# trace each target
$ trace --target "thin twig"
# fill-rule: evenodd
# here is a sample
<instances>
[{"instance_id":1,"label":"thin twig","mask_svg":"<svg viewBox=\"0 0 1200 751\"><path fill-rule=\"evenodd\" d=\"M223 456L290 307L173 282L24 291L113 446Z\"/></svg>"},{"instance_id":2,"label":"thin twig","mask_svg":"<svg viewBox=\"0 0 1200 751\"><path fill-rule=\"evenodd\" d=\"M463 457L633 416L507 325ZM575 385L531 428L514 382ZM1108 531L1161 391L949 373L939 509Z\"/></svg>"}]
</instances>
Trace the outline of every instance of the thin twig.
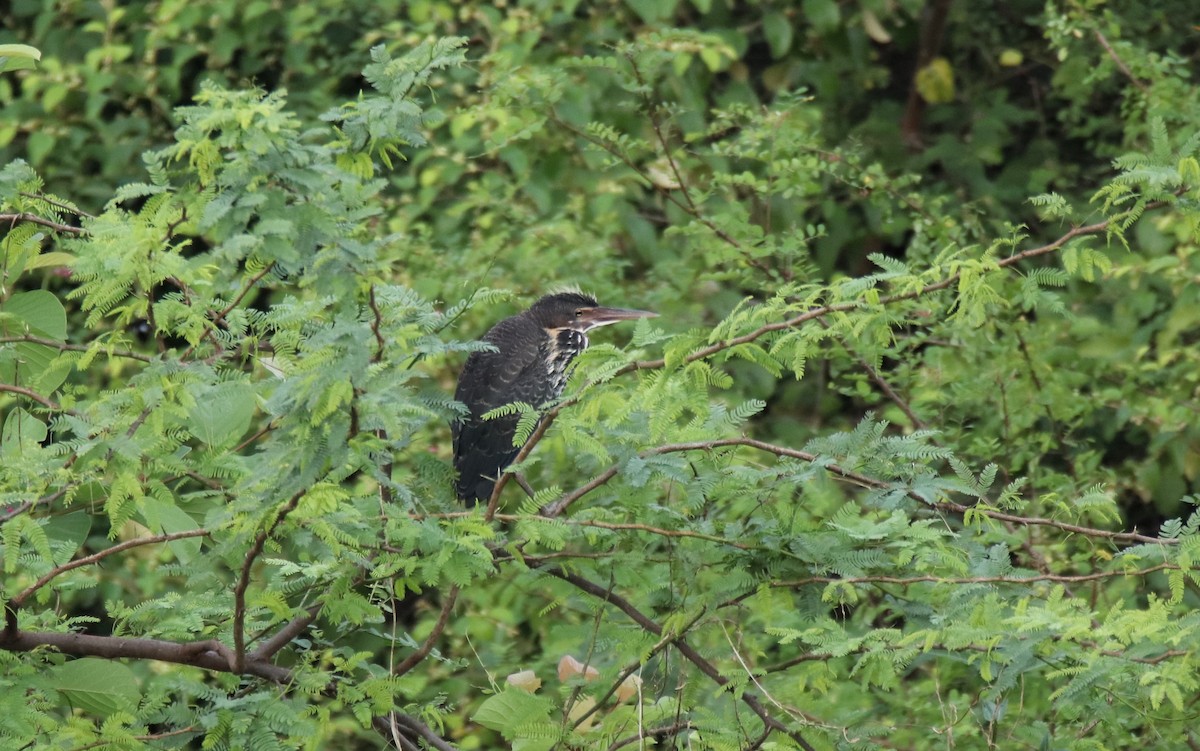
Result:
<instances>
[{"instance_id":1,"label":"thin twig","mask_svg":"<svg viewBox=\"0 0 1200 751\"><path fill-rule=\"evenodd\" d=\"M241 674L246 664L245 639L245 626L246 610L245 595L249 585L251 570L256 559L262 553L266 542L282 522L297 506L306 491L302 490L294 494L277 513L271 523L259 532L251 548L245 556L234 592L235 606L232 625L234 644L232 672Z\"/></svg>"},{"instance_id":2,"label":"thin twig","mask_svg":"<svg viewBox=\"0 0 1200 751\"><path fill-rule=\"evenodd\" d=\"M237 307L255 286L260 281L275 268L276 262L272 261L259 272L247 281L234 299L224 308L216 313L212 319L212 326L206 329L197 342L189 347L181 356L180 360L186 360L197 347L205 341L211 338L216 329L233 309Z\"/></svg>"},{"instance_id":3,"label":"thin twig","mask_svg":"<svg viewBox=\"0 0 1200 751\"><path fill-rule=\"evenodd\" d=\"M709 357L732 347L752 342L770 333L795 328L807 322L822 318L832 313L849 311L861 308L864 304L860 300L826 305L811 308L787 320L766 324L743 335L718 342L695 351L684 357L680 364L686 364ZM1067 243L1078 237L1103 233L1122 216L1115 216L1100 222L1073 228L1051 243L1017 253L996 263L996 268L1005 268L1026 260L1058 251ZM960 282L961 274L956 272L938 281L908 292L897 293L881 297L874 305L883 306L920 298L934 292L948 288ZM665 359L632 362L617 370L617 375L635 370L658 369L666 365ZM1146 210L1163 206L1165 202L1153 202L1145 206Z\"/></svg>"},{"instance_id":4,"label":"thin twig","mask_svg":"<svg viewBox=\"0 0 1200 751\"><path fill-rule=\"evenodd\" d=\"M432 631L420 647L392 670L393 675L398 677L407 673L428 656L437 640L438 640L448 624L449 617L459 593L459 587L455 585L450 588Z\"/></svg>"},{"instance_id":5,"label":"thin twig","mask_svg":"<svg viewBox=\"0 0 1200 751\"><path fill-rule=\"evenodd\" d=\"M1093 528L1040 517L1025 517L992 509L979 509L949 501L931 503L921 495L896 484L885 481L830 463L824 463L823 458L811 453L743 437L663 445L638 453L641 458L669 453L700 450L705 451L726 447L743 446L811 463L820 461L823 469L843 479L862 487L881 490L901 490L912 499L941 510L948 510L960 515L971 511L999 521L1007 521L1026 526L1044 526L1092 537L1111 540L1115 542L1172 545L1180 543L1178 539L1152 537L1134 532L1117 532ZM579 488L544 506L541 512L542 516L556 517L577 500L615 477L621 465L615 464Z\"/></svg>"},{"instance_id":6,"label":"thin twig","mask_svg":"<svg viewBox=\"0 0 1200 751\"><path fill-rule=\"evenodd\" d=\"M1082 583L1122 577L1143 577L1163 570L1179 570L1177 565L1164 563L1149 568L1130 571L1113 571L1079 575L1066 575L1044 574L1023 577L1019 576L941 577L929 575L906 577L885 576L837 577L815 576L794 580L771 581L767 586L779 588L796 588L813 584L892 584L906 586L922 583L947 584L992 584L996 583L1017 584L1026 584L1040 582L1063 583Z\"/></svg>"},{"instance_id":7,"label":"thin twig","mask_svg":"<svg viewBox=\"0 0 1200 751\"><path fill-rule=\"evenodd\" d=\"M7 343L27 343L36 344L63 351L87 352L93 348L89 345L73 344L27 334L25 335L0 337L0 344ZM151 362L152 358L135 352L123 350L106 350L105 354L112 356L138 360L144 362Z\"/></svg>"},{"instance_id":8,"label":"thin twig","mask_svg":"<svg viewBox=\"0 0 1200 751\"><path fill-rule=\"evenodd\" d=\"M642 613L626 599L580 576L554 568L541 569L550 575L567 582L583 591L616 607L645 630L657 636L663 636L663 630L661 626ZM800 733L773 716L751 692L743 691L740 695L741 700L758 716L765 726L785 734L805 751L816 751ZM730 680L722 675L718 668L693 649L682 636L674 635L671 641L683 656L720 687L725 687Z\"/></svg>"},{"instance_id":9,"label":"thin twig","mask_svg":"<svg viewBox=\"0 0 1200 751\"><path fill-rule=\"evenodd\" d=\"M1144 94L1148 91L1146 85L1136 77L1115 50L1102 32L1097 29L1094 32L1094 36L1117 66L1120 71Z\"/></svg>"},{"instance_id":10,"label":"thin twig","mask_svg":"<svg viewBox=\"0 0 1200 751\"><path fill-rule=\"evenodd\" d=\"M77 559L53 568L9 601L15 607L20 607L32 594L63 573L98 562L111 555L142 546L169 542L177 540L208 536L210 532L205 528L128 540L85 557Z\"/></svg>"},{"instance_id":11,"label":"thin twig","mask_svg":"<svg viewBox=\"0 0 1200 751\"><path fill-rule=\"evenodd\" d=\"M50 198L44 195L22 191L18 191L19 195L36 200L39 200L49 205L64 211L80 216L91 218L95 218L94 215L76 207Z\"/></svg>"}]
</instances>

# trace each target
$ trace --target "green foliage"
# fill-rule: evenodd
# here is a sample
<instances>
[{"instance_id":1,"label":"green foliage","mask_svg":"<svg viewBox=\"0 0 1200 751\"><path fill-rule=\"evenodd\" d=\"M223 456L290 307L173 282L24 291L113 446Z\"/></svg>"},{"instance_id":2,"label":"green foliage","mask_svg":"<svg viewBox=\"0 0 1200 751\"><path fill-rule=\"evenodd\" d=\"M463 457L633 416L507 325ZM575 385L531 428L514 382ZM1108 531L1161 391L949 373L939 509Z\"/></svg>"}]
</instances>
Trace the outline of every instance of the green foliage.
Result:
<instances>
[{"instance_id":1,"label":"green foliage","mask_svg":"<svg viewBox=\"0 0 1200 751\"><path fill-rule=\"evenodd\" d=\"M20 2L9 12L19 35L45 53L38 67L0 75L0 216L0 514L5 622L0 634L0 746L19 748L377 748L437 743L463 749L1035 747L1120 749L1195 745L1190 712L1200 679L1195 643L1200 550L1195 424L1200 112L1181 6L1128 11L1095 3L1012 12L1005 4L624 2L585 7L321 2L292 6L217 1L76 7ZM449 433L455 372L488 325L562 284L578 284L606 303L655 309L662 317L595 332L559 404L507 404L488 417L520 414L516 443L537 442L519 468L538 492L528 499L510 482L498 510L463 510L453 497Z\"/></svg>"}]
</instances>

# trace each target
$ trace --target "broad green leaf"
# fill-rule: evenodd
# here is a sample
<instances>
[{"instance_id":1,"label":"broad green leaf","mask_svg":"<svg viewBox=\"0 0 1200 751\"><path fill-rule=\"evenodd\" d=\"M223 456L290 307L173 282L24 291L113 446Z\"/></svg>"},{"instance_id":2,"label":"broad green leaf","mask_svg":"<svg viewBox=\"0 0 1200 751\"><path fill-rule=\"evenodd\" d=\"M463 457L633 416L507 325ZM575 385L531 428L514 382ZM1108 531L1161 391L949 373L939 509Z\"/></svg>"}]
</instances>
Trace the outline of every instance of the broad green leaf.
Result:
<instances>
[{"instance_id":1,"label":"broad green leaf","mask_svg":"<svg viewBox=\"0 0 1200 751\"><path fill-rule=\"evenodd\" d=\"M763 20L763 33L767 40L773 58L778 59L786 55L792 45L793 33L792 23L789 17L781 13L767 13Z\"/></svg>"},{"instance_id":2,"label":"broad green leaf","mask_svg":"<svg viewBox=\"0 0 1200 751\"><path fill-rule=\"evenodd\" d=\"M22 44L0 44L0 73L11 71L34 68L37 61L41 60L41 52L37 48Z\"/></svg>"},{"instance_id":3,"label":"broad green leaf","mask_svg":"<svg viewBox=\"0 0 1200 751\"><path fill-rule=\"evenodd\" d=\"M70 660L63 664L50 668L48 684L59 692L70 706L85 713L104 717L119 711L129 711L136 707L140 699L141 694L138 682L131 670L120 662L100 658L86 657Z\"/></svg>"},{"instance_id":4,"label":"broad green leaf","mask_svg":"<svg viewBox=\"0 0 1200 751\"><path fill-rule=\"evenodd\" d=\"M518 729L525 725L548 722L553 705L548 699L515 688L507 688L501 692L485 700L473 716L473 720L483 726L500 732L510 740L516 737Z\"/></svg>"},{"instance_id":5,"label":"broad green leaf","mask_svg":"<svg viewBox=\"0 0 1200 751\"><path fill-rule=\"evenodd\" d=\"M55 557L55 564L61 565L69 561L85 542L92 526L92 518L86 511L74 511L63 515L51 517L46 523L44 528L47 536L51 542L57 544L58 551Z\"/></svg>"},{"instance_id":6,"label":"broad green leaf","mask_svg":"<svg viewBox=\"0 0 1200 751\"><path fill-rule=\"evenodd\" d=\"M32 336L47 340L64 341L66 336L66 313L62 304L54 294L42 290L15 294L0 306L0 337ZM16 357L16 362L0 362L0 382L25 386L43 394L49 394L64 382L71 368L65 364L51 368L59 353L57 349L36 343L20 342L7 345L13 347Z\"/></svg>"},{"instance_id":7,"label":"broad green leaf","mask_svg":"<svg viewBox=\"0 0 1200 751\"><path fill-rule=\"evenodd\" d=\"M22 408L18 407L11 410L5 417L0 441L4 454L18 453L22 444L27 443L40 443L46 440L48 433L47 425L39 419Z\"/></svg>"},{"instance_id":8,"label":"broad green leaf","mask_svg":"<svg viewBox=\"0 0 1200 751\"><path fill-rule=\"evenodd\" d=\"M141 515L147 528L156 534L170 534L198 529L200 525L189 515L172 502L155 496L146 496L141 505ZM166 544L183 565L189 564L200 551L202 542L200 537L172 541Z\"/></svg>"},{"instance_id":9,"label":"broad green leaf","mask_svg":"<svg viewBox=\"0 0 1200 751\"><path fill-rule=\"evenodd\" d=\"M196 404L191 413L188 427L194 436L209 446L222 447L233 443L247 431L255 411L255 401L253 388L247 384L233 383L222 383L196 394Z\"/></svg>"}]
</instances>

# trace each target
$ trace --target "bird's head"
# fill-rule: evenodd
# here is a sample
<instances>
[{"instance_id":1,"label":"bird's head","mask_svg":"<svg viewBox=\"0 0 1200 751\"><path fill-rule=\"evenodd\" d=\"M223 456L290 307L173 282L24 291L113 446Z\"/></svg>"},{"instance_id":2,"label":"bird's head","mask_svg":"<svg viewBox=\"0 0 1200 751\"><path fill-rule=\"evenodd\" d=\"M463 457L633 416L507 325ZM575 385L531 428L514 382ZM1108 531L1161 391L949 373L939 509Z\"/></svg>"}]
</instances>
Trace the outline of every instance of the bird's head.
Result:
<instances>
[{"instance_id":1,"label":"bird's head","mask_svg":"<svg viewBox=\"0 0 1200 751\"><path fill-rule=\"evenodd\" d=\"M657 313L639 310L607 307L600 306L594 298L578 292L562 292L541 297L527 312L544 328L550 330L570 329L582 332L598 327L627 320L642 318L657 317Z\"/></svg>"}]
</instances>

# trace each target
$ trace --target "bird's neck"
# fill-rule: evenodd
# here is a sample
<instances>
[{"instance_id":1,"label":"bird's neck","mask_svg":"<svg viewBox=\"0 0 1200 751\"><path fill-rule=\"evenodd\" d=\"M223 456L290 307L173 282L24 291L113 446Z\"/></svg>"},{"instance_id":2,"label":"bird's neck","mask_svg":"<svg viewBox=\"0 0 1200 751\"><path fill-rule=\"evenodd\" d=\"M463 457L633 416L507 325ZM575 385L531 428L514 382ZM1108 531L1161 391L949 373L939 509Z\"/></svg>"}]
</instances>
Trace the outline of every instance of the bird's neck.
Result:
<instances>
[{"instance_id":1,"label":"bird's neck","mask_svg":"<svg viewBox=\"0 0 1200 751\"><path fill-rule=\"evenodd\" d=\"M588 346L588 338L584 332L568 328L548 331L551 340L552 359L564 367L570 363L574 358Z\"/></svg>"}]
</instances>

